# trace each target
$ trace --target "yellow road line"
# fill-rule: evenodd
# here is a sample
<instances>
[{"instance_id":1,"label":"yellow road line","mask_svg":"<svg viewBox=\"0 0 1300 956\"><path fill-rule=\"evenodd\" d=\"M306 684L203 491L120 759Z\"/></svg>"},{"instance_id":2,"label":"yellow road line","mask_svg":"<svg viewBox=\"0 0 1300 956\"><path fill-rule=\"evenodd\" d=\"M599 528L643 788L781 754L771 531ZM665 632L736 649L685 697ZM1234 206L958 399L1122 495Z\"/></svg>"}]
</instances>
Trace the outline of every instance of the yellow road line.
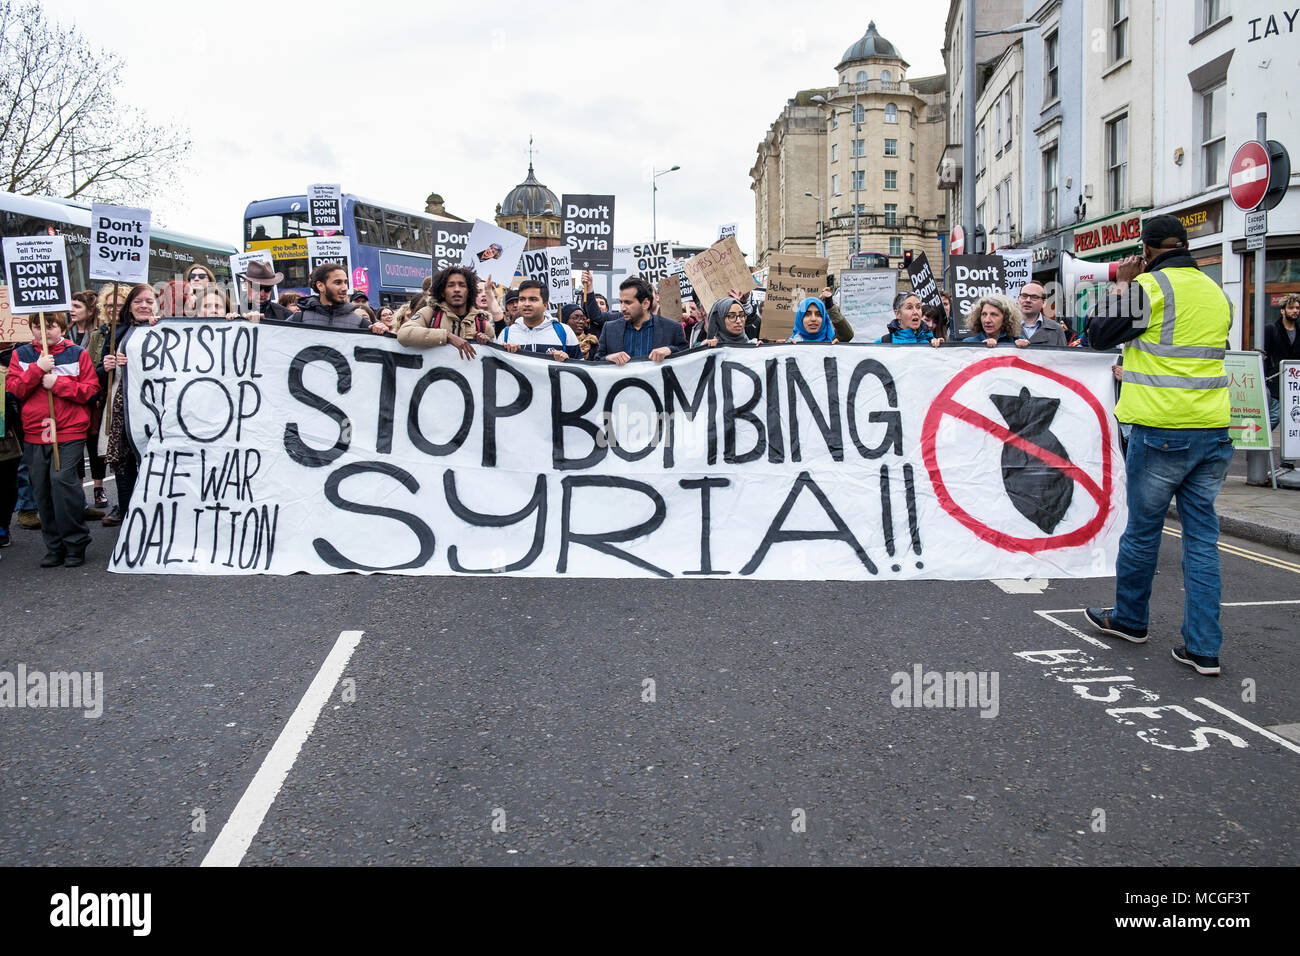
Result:
<instances>
[{"instance_id":1,"label":"yellow road line","mask_svg":"<svg viewBox=\"0 0 1300 956\"><path fill-rule=\"evenodd\" d=\"M1300 574L1300 564L1286 561L1267 555L1241 548L1235 545L1220 542L1217 547L1225 553L1291 572ZM1165 526L1164 533L1180 538L1182 537L1181 532Z\"/></svg>"}]
</instances>

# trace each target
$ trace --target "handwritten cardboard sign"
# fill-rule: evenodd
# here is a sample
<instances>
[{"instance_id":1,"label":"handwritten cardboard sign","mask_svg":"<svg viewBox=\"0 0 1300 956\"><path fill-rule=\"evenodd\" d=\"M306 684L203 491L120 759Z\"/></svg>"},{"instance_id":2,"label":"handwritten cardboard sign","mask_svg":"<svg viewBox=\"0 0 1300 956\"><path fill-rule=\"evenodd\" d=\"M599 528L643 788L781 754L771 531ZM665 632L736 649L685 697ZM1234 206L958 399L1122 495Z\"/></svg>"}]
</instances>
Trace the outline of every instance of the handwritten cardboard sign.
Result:
<instances>
[{"instance_id":1,"label":"handwritten cardboard sign","mask_svg":"<svg viewBox=\"0 0 1300 956\"><path fill-rule=\"evenodd\" d=\"M777 254L768 258L767 293L762 314L761 337L769 341L788 338L793 333L795 312L800 301L809 296L818 296L828 282L828 260L823 258Z\"/></svg>"},{"instance_id":2,"label":"handwritten cardboard sign","mask_svg":"<svg viewBox=\"0 0 1300 956\"><path fill-rule=\"evenodd\" d=\"M705 311L718 299L728 296L732 289L744 292L754 288L752 274L734 237L729 236L717 242L702 252L685 261L683 268ZM821 260L824 284L825 260Z\"/></svg>"}]
</instances>

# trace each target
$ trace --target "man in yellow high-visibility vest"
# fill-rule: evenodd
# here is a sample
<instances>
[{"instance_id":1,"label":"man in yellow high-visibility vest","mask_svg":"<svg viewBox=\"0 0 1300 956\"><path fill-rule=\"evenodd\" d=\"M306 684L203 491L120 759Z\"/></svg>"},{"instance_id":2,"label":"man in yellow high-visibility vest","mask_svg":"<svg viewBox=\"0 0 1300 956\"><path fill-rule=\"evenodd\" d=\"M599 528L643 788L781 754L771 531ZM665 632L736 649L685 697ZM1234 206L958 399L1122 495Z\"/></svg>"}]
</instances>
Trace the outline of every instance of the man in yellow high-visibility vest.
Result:
<instances>
[{"instance_id":1,"label":"man in yellow high-visibility vest","mask_svg":"<svg viewBox=\"0 0 1300 956\"><path fill-rule=\"evenodd\" d=\"M1147 220L1142 229L1143 254L1120 262L1116 282L1088 320L1089 344L1099 351L1125 343L1120 397L1114 412L1119 421L1133 425L1126 458L1128 522L1120 542L1116 565L1116 599L1114 608L1088 608L1084 614L1099 631L1137 643L1147 642L1150 598L1165 516L1175 497L1181 522L1185 600L1181 645L1173 648L1173 658L1205 675L1219 675L1221 577L1218 550L1219 525L1214 505L1234 450L1228 430L1230 408L1224 358L1232 315L1231 303L1221 288L1200 270L1188 251L1185 227L1177 217L1162 214Z\"/></svg>"}]
</instances>

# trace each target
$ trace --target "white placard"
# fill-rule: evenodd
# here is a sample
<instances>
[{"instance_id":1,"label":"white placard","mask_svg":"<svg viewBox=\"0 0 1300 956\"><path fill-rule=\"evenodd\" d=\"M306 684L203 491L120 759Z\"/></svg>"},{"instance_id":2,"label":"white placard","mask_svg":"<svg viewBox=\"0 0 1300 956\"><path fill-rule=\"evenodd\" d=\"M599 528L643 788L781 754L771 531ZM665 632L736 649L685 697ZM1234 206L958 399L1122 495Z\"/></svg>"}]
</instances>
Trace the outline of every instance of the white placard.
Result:
<instances>
[{"instance_id":1,"label":"white placard","mask_svg":"<svg viewBox=\"0 0 1300 956\"><path fill-rule=\"evenodd\" d=\"M474 220L460 264L471 269L481 278L491 278L497 285L510 287L526 244L526 237L481 220Z\"/></svg>"},{"instance_id":2,"label":"white placard","mask_svg":"<svg viewBox=\"0 0 1300 956\"><path fill-rule=\"evenodd\" d=\"M11 314L18 315L57 311L67 311L70 307L70 294L64 237L60 236L37 236L33 237L9 237L2 239Z\"/></svg>"},{"instance_id":3,"label":"white placard","mask_svg":"<svg viewBox=\"0 0 1300 956\"><path fill-rule=\"evenodd\" d=\"M350 240L345 236L335 236L333 237L308 237L306 241L308 249L308 276L319 266L328 263L338 263L346 270L351 279Z\"/></svg>"},{"instance_id":4,"label":"white placard","mask_svg":"<svg viewBox=\"0 0 1300 956\"><path fill-rule=\"evenodd\" d=\"M92 205L90 232L89 278L133 284L148 282L151 217L150 210L130 207L121 207L97 203Z\"/></svg>"},{"instance_id":5,"label":"white placard","mask_svg":"<svg viewBox=\"0 0 1300 956\"><path fill-rule=\"evenodd\" d=\"M449 348L407 349L390 339L308 327L165 320L128 337L127 420L142 470L110 559L115 572L203 574L385 572L428 575L481 573L592 578L710 576L726 579L863 580L1103 577L1111 575L1125 516L1124 473L1113 416L1112 356L1089 352L786 345L755 349L702 349L655 363L560 363L483 346L471 361ZM402 357L401 365L358 356L377 349Z\"/></svg>"},{"instance_id":6,"label":"white placard","mask_svg":"<svg viewBox=\"0 0 1300 956\"><path fill-rule=\"evenodd\" d=\"M735 236L738 229L738 223L736 222L721 224L718 229L717 240L721 240L729 236Z\"/></svg>"},{"instance_id":7,"label":"white placard","mask_svg":"<svg viewBox=\"0 0 1300 956\"><path fill-rule=\"evenodd\" d=\"M313 230L343 230L343 216L341 184L334 184L311 184L307 190L307 199L309 215L309 227Z\"/></svg>"},{"instance_id":8,"label":"white placard","mask_svg":"<svg viewBox=\"0 0 1300 956\"><path fill-rule=\"evenodd\" d=\"M1281 420L1279 426L1281 433L1281 458L1290 461L1300 460L1300 361L1286 360L1280 363L1280 381L1279 394L1281 409Z\"/></svg>"},{"instance_id":9,"label":"white placard","mask_svg":"<svg viewBox=\"0 0 1300 956\"><path fill-rule=\"evenodd\" d=\"M1005 294L1014 300L1018 297L1025 283L1029 282L1032 276L1031 250L1010 250L1000 249L997 254L1003 259L1003 277Z\"/></svg>"},{"instance_id":10,"label":"white placard","mask_svg":"<svg viewBox=\"0 0 1300 956\"><path fill-rule=\"evenodd\" d=\"M559 305L574 302L574 292L572 274L571 253L567 247L553 246L546 249L548 260L548 278L551 304L558 310Z\"/></svg>"},{"instance_id":11,"label":"white placard","mask_svg":"<svg viewBox=\"0 0 1300 956\"><path fill-rule=\"evenodd\" d=\"M242 303L242 308L251 308L246 299L246 291L244 287L243 277L247 271L249 264L256 261L265 263L274 272L274 262L270 251L266 249L261 249L237 254L230 257L232 276L232 282L237 302Z\"/></svg>"},{"instance_id":12,"label":"white placard","mask_svg":"<svg viewBox=\"0 0 1300 956\"><path fill-rule=\"evenodd\" d=\"M853 328L855 341L874 342L886 333L889 323L894 319L893 304L897 288L897 273L893 270L847 270L840 273L839 302L840 311Z\"/></svg>"}]
</instances>

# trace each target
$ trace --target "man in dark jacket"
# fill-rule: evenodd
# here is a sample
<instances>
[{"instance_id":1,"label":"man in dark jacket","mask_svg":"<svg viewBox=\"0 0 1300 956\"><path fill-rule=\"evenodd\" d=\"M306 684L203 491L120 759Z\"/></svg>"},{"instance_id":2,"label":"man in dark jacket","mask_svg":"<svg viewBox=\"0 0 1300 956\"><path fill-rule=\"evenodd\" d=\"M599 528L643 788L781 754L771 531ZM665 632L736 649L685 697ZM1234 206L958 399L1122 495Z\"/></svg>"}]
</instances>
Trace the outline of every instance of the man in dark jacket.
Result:
<instances>
[{"instance_id":1,"label":"man in dark jacket","mask_svg":"<svg viewBox=\"0 0 1300 956\"><path fill-rule=\"evenodd\" d=\"M1025 283L1019 294L1018 304L1023 314L1022 328L1024 337L1029 340L1031 346L1039 345L1065 347L1069 343L1065 328L1058 322L1042 313L1046 300L1045 287L1040 283L1033 280Z\"/></svg>"},{"instance_id":2,"label":"man in dark jacket","mask_svg":"<svg viewBox=\"0 0 1300 956\"><path fill-rule=\"evenodd\" d=\"M620 285L621 316L607 320L601 329L596 358L622 365L634 358L647 357L658 363L672 354L686 349L687 345L681 324L652 313L653 290L644 278L637 276L623 281Z\"/></svg>"},{"instance_id":3,"label":"man in dark jacket","mask_svg":"<svg viewBox=\"0 0 1300 956\"><path fill-rule=\"evenodd\" d=\"M294 313L274 300L272 296L274 287L283 280L283 274L273 271L272 267L261 261L252 261L243 277L248 311L243 314L245 318L255 322L265 318L283 321L290 319Z\"/></svg>"},{"instance_id":4,"label":"man in dark jacket","mask_svg":"<svg viewBox=\"0 0 1300 956\"><path fill-rule=\"evenodd\" d=\"M1270 397L1270 429L1276 429L1280 421L1281 410L1280 401L1280 362L1290 360L1300 360L1300 334L1296 331L1300 317L1300 294L1289 294L1283 301L1279 318L1276 322L1265 329L1264 348L1265 375Z\"/></svg>"},{"instance_id":5,"label":"man in dark jacket","mask_svg":"<svg viewBox=\"0 0 1300 956\"><path fill-rule=\"evenodd\" d=\"M355 311L355 306L348 301L348 273L342 266L336 263L328 263L317 266L309 278L309 287L315 294L299 301L300 311L291 316L289 322L331 328L369 329L372 325L366 316Z\"/></svg>"}]
</instances>

